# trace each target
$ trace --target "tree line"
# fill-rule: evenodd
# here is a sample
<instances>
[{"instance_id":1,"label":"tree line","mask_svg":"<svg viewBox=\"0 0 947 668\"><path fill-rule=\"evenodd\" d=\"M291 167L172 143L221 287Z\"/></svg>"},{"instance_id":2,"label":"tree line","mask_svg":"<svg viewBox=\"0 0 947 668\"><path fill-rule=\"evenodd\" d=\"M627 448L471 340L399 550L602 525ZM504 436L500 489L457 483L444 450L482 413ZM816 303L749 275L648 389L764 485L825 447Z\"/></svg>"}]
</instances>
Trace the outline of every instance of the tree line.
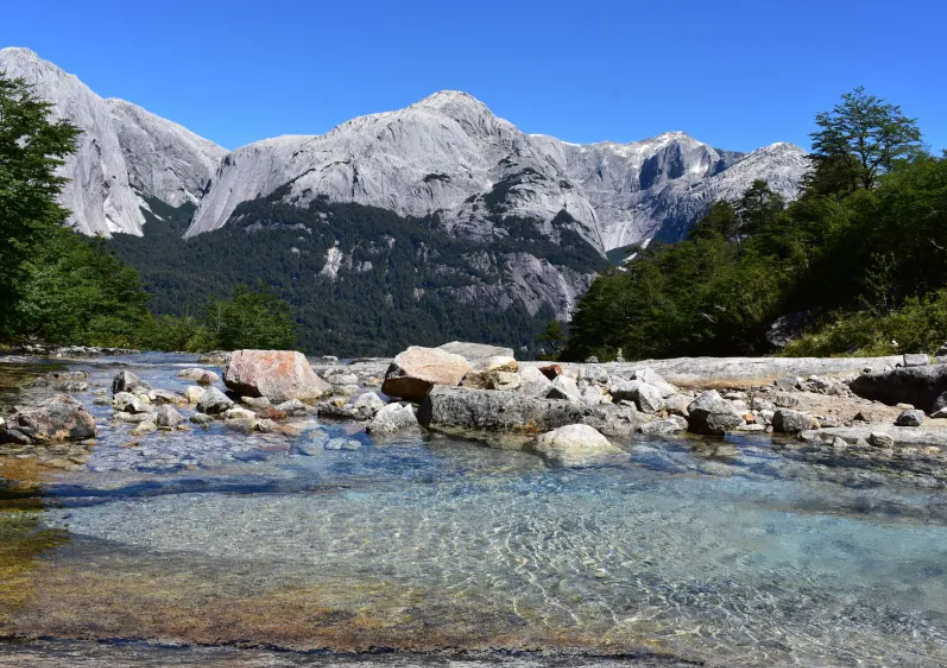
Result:
<instances>
[{"instance_id":1,"label":"tree line","mask_svg":"<svg viewBox=\"0 0 947 668\"><path fill-rule=\"evenodd\" d=\"M630 264L602 272L578 306L562 357L582 360L594 355L602 360L697 355L838 355L934 352L947 338L947 160L925 149L918 123L894 105L858 89L846 94L831 111L817 114L812 138L811 167L798 198L788 204L761 181L754 182L738 202L715 202L682 242L672 245L657 243L641 250ZM774 324L792 322L796 340L781 348L772 335Z\"/></svg>"}]
</instances>

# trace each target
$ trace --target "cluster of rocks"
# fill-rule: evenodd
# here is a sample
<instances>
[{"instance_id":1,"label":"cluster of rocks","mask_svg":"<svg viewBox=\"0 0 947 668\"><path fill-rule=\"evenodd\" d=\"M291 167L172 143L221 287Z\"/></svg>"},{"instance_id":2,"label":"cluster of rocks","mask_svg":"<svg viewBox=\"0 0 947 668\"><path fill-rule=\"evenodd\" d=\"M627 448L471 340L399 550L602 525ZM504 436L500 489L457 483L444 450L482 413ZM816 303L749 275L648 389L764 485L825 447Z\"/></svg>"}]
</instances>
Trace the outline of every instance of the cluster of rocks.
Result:
<instances>
[{"instance_id":1,"label":"cluster of rocks","mask_svg":"<svg viewBox=\"0 0 947 668\"><path fill-rule=\"evenodd\" d=\"M89 346L59 346L41 343L15 345L12 350L12 354L61 358L77 358L101 356L135 355L140 353L139 350L127 348L116 348Z\"/></svg>"}]
</instances>

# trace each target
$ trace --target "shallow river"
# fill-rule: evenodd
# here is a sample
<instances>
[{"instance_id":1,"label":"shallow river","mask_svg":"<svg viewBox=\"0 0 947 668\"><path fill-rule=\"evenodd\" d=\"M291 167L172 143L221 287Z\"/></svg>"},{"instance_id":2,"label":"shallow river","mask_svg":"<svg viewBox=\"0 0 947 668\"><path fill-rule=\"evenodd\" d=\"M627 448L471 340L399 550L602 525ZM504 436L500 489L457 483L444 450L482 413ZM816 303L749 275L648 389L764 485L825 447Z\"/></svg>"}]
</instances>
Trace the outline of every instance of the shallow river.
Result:
<instances>
[{"instance_id":1,"label":"shallow river","mask_svg":"<svg viewBox=\"0 0 947 668\"><path fill-rule=\"evenodd\" d=\"M947 666L947 490L891 471L834 467L799 460L766 438L720 441L634 439L622 444L633 455L625 465L575 470L551 468L531 454L478 441L418 433L380 441L352 432L361 449L301 454L307 438L249 437L213 429L131 438L131 426L110 423L110 409L92 405L93 394L79 394L100 420L100 438L81 471L31 471L23 459L1 471L21 482L0 484L0 634L37 641L0 644L0 666L93 666L156 665L271 666L323 665L354 652L395 650L390 665L414 655L428 664L448 661L405 652L467 653L485 660L549 661L562 656L615 656L649 665L678 665L677 660L732 666ZM149 355L69 364L93 374L90 385L106 385L123 364L158 388L184 390L174 372L195 358ZM335 437L354 427L341 423L318 425Z\"/></svg>"}]
</instances>

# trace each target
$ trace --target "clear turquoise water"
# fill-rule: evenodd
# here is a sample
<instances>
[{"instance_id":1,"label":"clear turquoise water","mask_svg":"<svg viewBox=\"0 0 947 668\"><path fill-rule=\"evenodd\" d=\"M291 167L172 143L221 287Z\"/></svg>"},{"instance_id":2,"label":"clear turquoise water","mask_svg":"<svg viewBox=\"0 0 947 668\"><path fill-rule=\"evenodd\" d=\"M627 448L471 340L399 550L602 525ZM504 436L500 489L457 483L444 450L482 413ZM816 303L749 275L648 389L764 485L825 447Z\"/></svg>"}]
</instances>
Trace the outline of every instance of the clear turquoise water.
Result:
<instances>
[{"instance_id":1,"label":"clear turquoise water","mask_svg":"<svg viewBox=\"0 0 947 668\"><path fill-rule=\"evenodd\" d=\"M124 563L191 569L225 596L278 587L331 588L336 609L366 611L359 583L389 583L393 602L410 589L413 607L399 608L408 629L419 619L445 630L469 628L472 619L489 619L491 637L534 639L566 635L574 646L593 653L655 649L720 665L893 666L947 666L947 491L889 473L827 466L787 458L764 439L723 442L633 439L621 444L633 455L627 464L597 469L554 469L526 452L488 447L483 441L414 435L376 442L364 437L362 450L305 457L295 452L260 452L253 458L188 469L70 473L47 488L49 507L42 515L43 525L66 530L72 541L42 559L53 566L75 566L119 552ZM154 449L173 447L175 439L245 439L214 430L154 437ZM155 386L175 388L168 358L150 358L160 365L140 370ZM97 451L104 454L128 440L127 427L105 427ZM94 369L99 379L110 377L114 369ZM437 611L437 622L426 620L424 608ZM325 430L342 434L345 425L328 425Z\"/></svg>"}]
</instances>

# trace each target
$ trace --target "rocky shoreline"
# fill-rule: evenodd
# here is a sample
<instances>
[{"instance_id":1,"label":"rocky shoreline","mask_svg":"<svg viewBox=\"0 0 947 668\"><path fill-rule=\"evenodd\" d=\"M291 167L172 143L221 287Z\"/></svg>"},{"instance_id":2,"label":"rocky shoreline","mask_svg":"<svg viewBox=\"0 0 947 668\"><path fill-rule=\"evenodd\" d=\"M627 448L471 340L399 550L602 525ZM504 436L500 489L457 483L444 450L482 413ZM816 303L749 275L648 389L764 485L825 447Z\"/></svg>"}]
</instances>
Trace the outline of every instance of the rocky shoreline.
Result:
<instances>
[{"instance_id":1,"label":"rocky shoreline","mask_svg":"<svg viewBox=\"0 0 947 668\"><path fill-rule=\"evenodd\" d=\"M583 466L606 462L619 454L607 440L650 436L715 438L765 436L794 455L824 462L889 464L940 481L947 481L947 396L947 366L918 356L867 358L690 358L615 363L559 364L517 361L510 349L456 342L437 348L410 348L394 358L340 361L331 356L308 361L302 354L288 351L219 351L200 358L207 366L181 369L176 377L192 384L182 393L151 387L129 371L119 371L109 388L91 388L94 405L112 407L111 421L131 425L129 437L140 439L153 432L184 431L221 423L229 432L287 440L307 436L299 451L360 448L358 439L320 438L318 420L351 422L351 431L382 439L407 430L479 433L511 438L556 466ZM95 443L96 423L77 396L90 391L84 372L66 371L37 376L32 385L46 391L34 406L17 407L0 418L0 446L5 454L37 455L53 468L81 468Z\"/></svg>"}]
</instances>

